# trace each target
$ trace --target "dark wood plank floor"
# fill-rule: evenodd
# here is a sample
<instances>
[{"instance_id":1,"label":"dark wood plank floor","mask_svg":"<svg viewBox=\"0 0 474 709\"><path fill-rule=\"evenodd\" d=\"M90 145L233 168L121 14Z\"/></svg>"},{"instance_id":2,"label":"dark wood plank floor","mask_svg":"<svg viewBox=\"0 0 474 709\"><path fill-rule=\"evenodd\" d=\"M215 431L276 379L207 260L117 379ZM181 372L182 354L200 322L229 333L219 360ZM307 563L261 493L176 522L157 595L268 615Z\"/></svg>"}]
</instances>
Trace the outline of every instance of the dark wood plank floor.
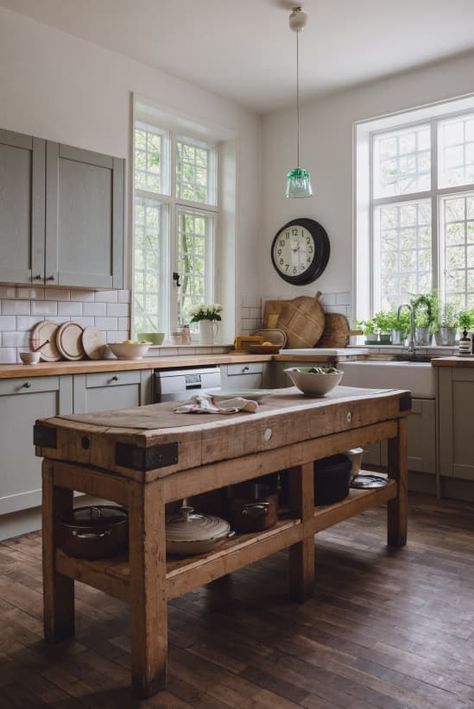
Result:
<instances>
[{"instance_id":1,"label":"dark wood plank floor","mask_svg":"<svg viewBox=\"0 0 474 709\"><path fill-rule=\"evenodd\" d=\"M116 709L131 707L271 708L280 709L302 706L311 709L382 707L437 708L474 707L474 506L412 495L410 505L409 547L396 553L385 549L385 509L373 510L317 536L317 591L314 598L301 607L288 602L286 592L286 556L283 552L233 575L231 580L192 593L170 604L169 690L145 702L134 702L129 691L129 651L127 606L77 583L77 639L51 647L42 641L42 615L40 537L35 533L0 545L0 708L32 709L36 707L104 707Z\"/></svg>"}]
</instances>

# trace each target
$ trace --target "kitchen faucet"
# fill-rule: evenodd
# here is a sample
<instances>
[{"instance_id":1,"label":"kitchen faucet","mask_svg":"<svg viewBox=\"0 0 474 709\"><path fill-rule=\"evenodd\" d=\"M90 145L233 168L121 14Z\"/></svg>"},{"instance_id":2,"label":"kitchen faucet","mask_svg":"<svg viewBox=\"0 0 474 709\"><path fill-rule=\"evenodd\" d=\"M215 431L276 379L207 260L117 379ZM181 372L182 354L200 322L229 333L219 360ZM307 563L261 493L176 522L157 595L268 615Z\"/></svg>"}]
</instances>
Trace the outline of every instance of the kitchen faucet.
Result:
<instances>
[{"instance_id":1,"label":"kitchen faucet","mask_svg":"<svg viewBox=\"0 0 474 709\"><path fill-rule=\"evenodd\" d=\"M403 308L408 308L410 315L410 334L408 352L410 356L415 356L416 352L415 339L415 314L413 306L410 304L406 303L399 305L397 313L397 320L400 320L400 315Z\"/></svg>"}]
</instances>

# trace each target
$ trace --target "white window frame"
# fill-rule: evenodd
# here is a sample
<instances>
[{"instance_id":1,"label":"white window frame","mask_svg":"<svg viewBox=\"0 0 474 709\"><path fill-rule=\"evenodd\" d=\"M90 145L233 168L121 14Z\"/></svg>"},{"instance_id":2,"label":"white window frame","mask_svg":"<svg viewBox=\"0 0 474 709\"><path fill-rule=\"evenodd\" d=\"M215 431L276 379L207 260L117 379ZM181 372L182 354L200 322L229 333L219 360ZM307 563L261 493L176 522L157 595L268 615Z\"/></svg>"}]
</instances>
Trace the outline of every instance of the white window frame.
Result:
<instances>
[{"instance_id":1,"label":"white window frame","mask_svg":"<svg viewBox=\"0 0 474 709\"><path fill-rule=\"evenodd\" d=\"M134 249L135 207L137 198L142 198L150 202L164 205L167 212L167 219L163 219L167 233L163 234L162 250L165 261L161 268L161 278L160 291L163 301L162 310L160 314L164 330L170 334L178 325L178 301L175 290L177 287L172 275L177 269L177 215L179 210L183 209L199 213L211 218L211 227L206 258L207 277L205 284L205 297L207 302L213 302L215 293L216 271L216 242L219 226L219 196L218 192L219 176L219 143L215 141L204 141L190 131L164 126L137 118L132 123L132 235L132 283L134 276L133 253ZM176 162L177 142L188 142L198 147L203 147L209 150L209 175L208 194L211 201L206 203L177 198ZM135 129L142 127L162 135L162 166L165 165L161 172L161 192L152 192L135 187ZM132 331L136 330L132 312Z\"/></svg>"},{"instance_id":2,"label":"white window frame","mask_svg":"<svg viewBox=\"0 0 474 709\"><path fill-rule=\"evenodd\" d=\"M432 288L440 291L440 298L444 299L443 248L441 238L442 214L441 216L442 198L474 192L474 183L442 188L438 187L438 123L446 119L455 119L474 112L474 94L465 97L368 121L362 121L354 124L354 225L353 261L354 273L353 301L355 317L360 320L370 317L381 307L375 302L375 241L373 216L376 207L430 199L431 203L432 254ZM374 140L377 136L422 125L430 125L431 133L431 189L394 196L374 198L373 181L374 170L373 166ZM367 281L370 287L367 292Z\"/></svg>"}]
</instances>

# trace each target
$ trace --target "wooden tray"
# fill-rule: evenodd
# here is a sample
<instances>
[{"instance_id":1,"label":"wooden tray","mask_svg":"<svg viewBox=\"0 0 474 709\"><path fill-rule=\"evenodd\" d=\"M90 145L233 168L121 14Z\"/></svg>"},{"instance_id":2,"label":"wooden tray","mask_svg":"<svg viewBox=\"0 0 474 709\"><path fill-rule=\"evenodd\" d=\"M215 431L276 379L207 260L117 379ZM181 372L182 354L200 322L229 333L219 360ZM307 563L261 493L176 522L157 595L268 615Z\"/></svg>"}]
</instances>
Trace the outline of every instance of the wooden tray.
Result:
<instances>
[{"instance_id":1,"label":"wooden tray","mask_svg":"<svg viewBox=\"0 0 474 709\"><path fill-rule=\"evenodd\" d=\"M40 355L41 360L48 362L53 362L61 360L61 355L56 344L56 335L59 328L58 324L52 321L45 320L38 323L33 327L30 338L32 350L36 350L41 346Z\"/></svg>"},{"instance_id":2,"label":"wooden tray","mask_svg":"<svg viewBox=\"0 0 474 709\"><path fill-rule=\"evenodd\" d=\"M278 318L277 327L285 331L288 339L287 344L287 348L311 348L318 342L324 330L325 322L325 313L319 301L320 294L319 290L314 297L302 296L289 301Z\"/></svg>"},{"instance_id":3,"label":"wooden tray","mask_svg":"<svg viewBox=\"0 0 474 709\"><path fill-rule=\"evenodd\" d=\"M81 360L84 356L84 349L82 343L83 328L78 323L70 322L66 322L61 325L57 331L56 336L56 344L59 351L63 358L72 361Z\"/></svg>"},{"instance_id":4,"label":"wooden tray","mask_svg":"<svg viewBox=\"0 0 474 709\"><path fill-rule=\"evenodd\" d=\"M318 347L331 348L344 348L349 344L349 340L351 333L350 325L346 316L342 314L334 313L326 313L325 318L325 325L324 330L316 346Z\"/></svg>"},{"instance_id":5,"label":"wooden tray","mask_svg":"<svg viewBox=\"0 0 474 709\"><path fill-rule=\"evenodd\" d=\"M92 327L86 327L82 334L82 345L86 356L93 360L103 359L106 342L106 338L105 333Z\"/></svg>"}]
</instances>

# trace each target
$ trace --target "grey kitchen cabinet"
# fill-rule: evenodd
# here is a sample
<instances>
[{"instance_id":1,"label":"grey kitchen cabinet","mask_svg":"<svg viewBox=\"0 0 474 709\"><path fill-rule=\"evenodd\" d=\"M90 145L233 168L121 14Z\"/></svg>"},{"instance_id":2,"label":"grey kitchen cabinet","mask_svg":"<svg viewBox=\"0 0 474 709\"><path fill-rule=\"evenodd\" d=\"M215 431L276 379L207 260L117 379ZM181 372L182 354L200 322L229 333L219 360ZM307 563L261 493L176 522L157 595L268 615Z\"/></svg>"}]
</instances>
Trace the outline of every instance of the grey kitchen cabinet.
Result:
<instances>
[{"instance_id":1,"label":"grey kitchen cabinet","mask_svg":"<svg viewBox=\"0 0 474 709\"><path fill-rule=\"evenodd\" d=\"M124 160L0 129L0 282L41 284L75 287L117 289L124 287Z\"/></svg>"},{"instance_id":2,"label":"grey kitchen cabinet","mask_svg":"<svg viewBox=\"0 0 474 709\"><path fill-rule=\"evenodd\" d=\"M124 160L55 143L48 142L46 157L46 245L45 278L48 283L63 286L78 286L94 288L123 288L124 240Z\"/></svg>"},{"instance_id":3,"label":"grey kitchen cabinet","mask_svg":"<svg viewBox=\"0 0 474 709\"><path fill-rule=\"evenodd\" d=\"M122 371L74 375L73 388L74 413L83 413L97 411L136 407L152 403L153 399L153 370L140 370L136 371Z\"/></svg>"},{"instance_id":4,"label":"grey kitchen cabinet","mask_svg":"<svg viewBox=\"0 0 474 709\"><path fill-rule=\"evenodd\" d=\"M35 457L33 442L33 427L36 419L64 414L72 413L72 376L50 376L19 379L6 379L0 381L0 515L41 505L41 460Z\"/></svg>"},{"instance_id":5,"label":"grey kitchen cabinet","mask_svg":"<svg viewBox=\"0 0 474 709\"><path fill-rule=\"evenodd\" d=\"M437 371L438 375L439 431L440 475L467 480L474 480L474 433L472 411L472 405L474 394L474 369L466 367L439 367Z\"/></svg>"},{"instance_id":6,"label":"grey kitchen cabinet","mask_svg":"<svg viewBox=\"0 0 474 709\"><path fill-rule=\"evenodd\" d=\"M264 362L249 363L221 365L221 384L223 389L250 389L261 388L263 384Z\"/></svg>"},{"instance_id":7,"label":"grey kitchen cabinet","mask_svg":"<svg viewBox=\"0 0 474 709\"><path fill-rule=\"evenodd\" d=\"M45 141L5 130L0 130L0 281L16 283L43 283L44 273L45 239Z\"/></svg>"}]
</instances>

